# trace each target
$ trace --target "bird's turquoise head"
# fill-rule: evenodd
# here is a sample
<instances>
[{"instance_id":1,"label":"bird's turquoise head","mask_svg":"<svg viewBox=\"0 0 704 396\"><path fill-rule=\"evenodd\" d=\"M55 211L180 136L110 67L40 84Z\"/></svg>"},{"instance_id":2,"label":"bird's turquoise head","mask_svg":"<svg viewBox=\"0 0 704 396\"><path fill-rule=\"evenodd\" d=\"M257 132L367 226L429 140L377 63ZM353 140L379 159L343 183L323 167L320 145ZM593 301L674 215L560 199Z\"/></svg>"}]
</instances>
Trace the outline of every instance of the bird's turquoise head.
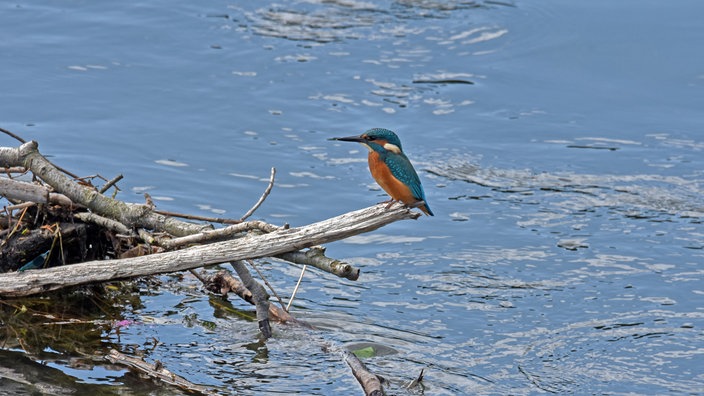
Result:
<instances>
[{"instance_id":1,"label":"bird's turquoise head","mask_svg":"<svg viewBox=\"0 0 704 396\"><path fill-rule=\"evenodd\" d=\"M371 128L361 135L355 136L336 138L329 139L332 140L358 142L364 145L371 151L390 151L398 154L402 152L402 146L399 138L393 131L382 128Z\"/></svg>"}]
</instances>

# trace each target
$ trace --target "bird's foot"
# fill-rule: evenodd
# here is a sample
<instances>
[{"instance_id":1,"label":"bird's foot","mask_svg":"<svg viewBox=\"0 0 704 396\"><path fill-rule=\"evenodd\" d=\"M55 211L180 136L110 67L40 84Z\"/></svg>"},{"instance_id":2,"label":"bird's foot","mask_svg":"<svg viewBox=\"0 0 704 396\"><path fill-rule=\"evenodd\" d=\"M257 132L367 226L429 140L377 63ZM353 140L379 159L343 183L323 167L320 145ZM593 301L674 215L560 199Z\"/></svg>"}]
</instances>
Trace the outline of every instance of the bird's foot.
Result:
<instances>
[{"instance_id":1,"label":"bird's foot","mask_svg":"<svg viewBox=\"0 0 704 396\"><path fill-rule=\"evenodd\" d=\"M385 209L389 210L388 209L396 202L399 202L393 198L388 200L377 203L380 204L387 204Z\"/></svg>"}]
</instances>

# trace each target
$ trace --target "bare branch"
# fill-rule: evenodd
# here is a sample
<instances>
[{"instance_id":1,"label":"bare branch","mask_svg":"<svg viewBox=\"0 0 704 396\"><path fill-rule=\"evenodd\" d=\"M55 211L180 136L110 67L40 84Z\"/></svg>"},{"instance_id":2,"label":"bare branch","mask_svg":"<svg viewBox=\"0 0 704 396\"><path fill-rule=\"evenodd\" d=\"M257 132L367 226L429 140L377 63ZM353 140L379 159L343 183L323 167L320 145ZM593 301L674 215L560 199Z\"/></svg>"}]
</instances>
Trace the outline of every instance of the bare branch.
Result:
<instances>
[{"instance_id":1,"label":"bare branch","mask_svg":"<svg viewBox=\"0 0 704 396\"><path fill-rule=\"evenodd\" d=\"M269 183L262 195L254 206L239 219L243 221L249 217L259 208L266 198L270 193L273 187L275 178L276 170L274 167L272 167L270 177Z\"/></svg>"},{"instance_id":2,"label":"bare branch","mask_svg":"<svg viewBox=\"0 0 704 396\"><path fill-rule=\"evenodd\" d=\"M29 207L31 207L37 204L36 202L30 202L24 202L19 204L7 206L4 209L8 212L15 211L13 210L23 209Z\"/></svg>"},{"instance_id":3,"label":"bare branch","mask_svg":"<svg viewBox=\"0 0 704 396\"><path fill-rule=\"evenodd\" d=\"M21 166L16 166L12 167L6 167L1 170L6 174L16 173L23 174L27 173L28 170L25 167Z\"/></svg>"},{"instance_id":4,"label":"bare branch","mask_svg":"<svg viewBox=\"0 0 704 396\"><path fill-rule=\"evenodd\" d=\"M211 217L201 216L174 212L159 210L154 210L155 213L161 214L166 216L182 218L192 220L204 221L213 223L228 224L238 224L243 222L239 219L232 219Z\"/></svg>"},{"instance_id":5,"label":"bare branch","mask_svg":"<svg viewBox=\"0 0 704 396\"><path fill-rule=\"evenodd\" d=\"M107 182L99 191L99 193L104 194L107 190L118 182L124 177L121 173L114 178Z\"/></svg>"},{"instance_id":6,"label":"bare branch","mask_svg":"<svg viewBox=\"0 0 704 396\"><path fill-rule=\"evenodd\" d=\"M268 301L269 297L262 285L254 280L247 268L244 260L236 260L231 262L231 264L237 273L238 276L242 281L244 285L252 294L252 299L254 302L256 309L256 315L260 330L264 338L267 339L273 335L270 327L268 314L270 305Z\"/></svg>"},{"instance_id":7,"label":"bare branch","mask_svg":"<svg viewBox=\"0 0 704 396\"><path fill-rule=\"evenodd\" d=\"M68 197L62 194L58 193L51 192L50 194L49 192L49 202L55 204L57 204L61 206L69 208L76 207L82 207L82 206L74 204Z\"/></svg>"},{"instance_id":8,"label":"bare branch","mask_svg":"<svg viewBox=\"0 0 704 396\"><path fill-rule=\"evenodd\" d=\"M93 213L87 212L83 212L81 213L77 213L73 216L79 219L84 222L90 222L96 224L100 226L114 231L118 233L127 235L131 234L131 230L121 223L98 215Z\"/></svg>"},{"instance_id":9,"label":"bare branch","mask_svg":"<svg viewBox=\"0 0 704 396\"><path fill-rule=\"evenodd\" d=\"M268 281L264 275L259 269L257 265L251 260L248 260L249 265L253 268L254 268L257 273L261 279L273 294L278 301L282 308L284 307L284 304L281 298L270 283Z\"/></svg>"},{"instance_id":10,"label":"bare branch","mask_svg":"<svg viewBox=\"0 0 704 396\"><path fill-rule=\"evenodd\" d=\"M157 274L181 271L213 264L263 257L275 256L287 252L338 240L373 230L396 221L406 219L415 219L421 214L413 212L402 204L395 204L388 211L382 204L348 213L300 228L280 229L270 233L259 235L250 235L246 237L178 250L132 258L94 261L40 270L0 274L0 296L6 297L31 295L72 286Z\"/></svg>"},{"instance_id":11,"label":"bare branch","mask_svg":"<svg viewBox=\"0 0 704 396\"><path fill-rule=\"evenodd\" d=\"M363 388L366 396L383 396L384 394L381 382L377 376L370 372L357 356L345 349L343 353L345 360L350 367L355 377Z\"/></svg>"},{"instance_id":12,"label":"bare branch","mask_svg":"<svg viewBox=\"0 0 704 396\"><path fill-rule=\"evenodd\" d=\"M26 141L24 139L10 131L3 128L0 128L0 132L2 132L14 138L20 142L22 143L26 143Z\"/></svg>"},{"instance_id":13,"label":"bare branch","mask_svg":"<svg viewBox=\"0 0 704 396\"><path fill-rule=\"evenodd\" d=\"M224 239L239 233L256 230L260 230L267 233L275 231L281 228L261 221L251 221L232 225L227 227L215 230L207 230L200 233L186 236L169 240L157 241L163 248L172 249L192 244L210 242Z\"/></svg>"},{"instance_id":14,"label":"bare branch","mask_svg":"<svg viewBox=\"0 0 704 396\"><path fill-rule=\"evenodd\" d=\"M151 211L145 205L129 204L104 196L94 189L85 187L75 183L63 173L54 165L38 152L36 142L30 141L16 149L6 148L0 148L0 166L25 166L57 191L61 191L73 202L85 206L95 213L120 222L128 227L141 226L147 228L167 231L173 235L179 236L192 234L212 227L208 225L201 225L180 221L157 214Z\"/></svg>"},{"instance_id":15,"label":"bare branch","mask_svg":"<svg viewBox=\"0 0 704 396\"><path fill-rule=\"evenodd\" d=\"M147 362L140 358L132 357L121 353L114 349L111 349L109 354L104 357L113 364L120 364L128 367L141 373L170 385L183 389L190 392L195 392L204 395L217 395L219 394L205 386L195 384L182 377L175 374L166 369L159 361L153 364Z\"/></svg>"},{"instance_id":16,"label":"bare branch","mask_svg":"<svg viewBox=\"0 0 704 396\"><path fill-rule=\"evenodd\" d=\"M54 203L66 207L70 207L74 206L72 202L69 198L62 194L52 192L47 186L11 179L4 177L0 177L0 195L12 200L39 203L39 204Z\"/></svg>"},{"instance_id":17,"label":"bare branch","mask_svg":"<svg viewBox=\"0 0 704 396\"><path fill-rule=\"evenodd\" d=\"M48 203L50 190L44 186L27 182L11 179L4 177L0 177L0 195L13 200L24 201L30 201L38 203Z\"/></svg>"},{"instance_id":18,"label":"bare branch","mask_svg":"<svg viewBox=\"0 0 704 396\"><path fill-rule=\"evenodd\" d=\"M254 304L251 293L243 284L228 271L222 270L213 276L205 280L204 284L211 291L224 295L231 291L250 304ZM303 322L300 322L283 309L275 305L269 304L269 317L281 323L295 323L304 325L308 327L313 327Z\"/></svg>"},{"instance_id":19,"label":"bare branch","mask_svg":"<svg viewBox=\"0 0 704 396\"><path fill-rule=\"evenodd\" d=\"M342 278L344 278L355 281L359 278L360 270L349 264L342 261L330 258L325 256L325 248L319 246L315 246L304 252L300 251L290 252L275 256L278 258L291 262L299 264L309 265Z\"/></svg>"}]
</instances>

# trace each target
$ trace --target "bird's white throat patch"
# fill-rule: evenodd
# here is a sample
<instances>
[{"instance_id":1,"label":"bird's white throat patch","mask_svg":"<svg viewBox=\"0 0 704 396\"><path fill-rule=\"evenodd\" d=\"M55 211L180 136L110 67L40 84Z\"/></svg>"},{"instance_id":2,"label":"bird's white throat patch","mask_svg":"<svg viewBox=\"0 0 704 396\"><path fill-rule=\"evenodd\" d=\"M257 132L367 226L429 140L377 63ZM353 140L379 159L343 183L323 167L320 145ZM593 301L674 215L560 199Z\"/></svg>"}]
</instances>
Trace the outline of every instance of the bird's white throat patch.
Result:
<instances>
[{"instance_id":1,"label":"bird's white throat patch","mask_svg":"<svg viewBox=\"0 0 704 396\"><path fill-rule=\"evenodd\" d=\"M394 153L399 154L401 153L401 149L398 146L387 142L383 145L384 149L385 149Z\"/></svg>"}]
</instances>

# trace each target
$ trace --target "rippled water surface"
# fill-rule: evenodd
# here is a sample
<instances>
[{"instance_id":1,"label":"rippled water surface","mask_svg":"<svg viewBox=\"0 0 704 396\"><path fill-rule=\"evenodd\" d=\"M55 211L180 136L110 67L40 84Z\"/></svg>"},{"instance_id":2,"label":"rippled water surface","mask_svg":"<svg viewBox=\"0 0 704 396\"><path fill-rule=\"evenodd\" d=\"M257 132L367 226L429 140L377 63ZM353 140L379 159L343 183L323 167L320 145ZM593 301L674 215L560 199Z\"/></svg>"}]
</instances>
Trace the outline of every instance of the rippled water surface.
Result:
<instances>
[{"instance_id":1,"label":"rippled water surface","mask_svg":"<svg viewBox=\"0 0 704 396\"><path fill-rule=\"evenodd\" d=\"M41 150L60 165L80 174L125 175L119 198L138 203L147 191L162 210L238 218L260 197L273 166L278 170L275 190L255 215L274 224L303 225L386 200L367 172L364 147L325 139L354 134L379 126L397 130L420 175L435 216L401 222L327 246L327 254L361 267L360 281L351 282L313 271L306 275L292 312L318 330L276 326L274 339L260 343L250 307L233 298L230 302L205 294L191 275L162 277L159 284L140 284L125 311L91 316L84 336L97 347L141 354L196 383L211 386L226 394L362 394L339 352L344 347L374 346L377 355L364 360L371 370L387 379L388 394L704 394L704 187L704 52L703 2L610 1L485 1L420 1L146 2L7 2L0 5L1 67L0 126L39 142ZM177 391L146 384L119 367L106 364L78 365L80 354L66 344L79 343L63 335L44 342L44 351L29 353L19 334L5 332L1 384L7 392L170 394ZM258 263L280 294L289 296L300 270L283 262L264 260ZM97 324L116 315L134 322L120 331ZM423 369L423 389L403 388ZM32 378L44 378L55 388L36 390ZM17 144L6 137L3 147Z\"/></svg>"}]
</instances>

